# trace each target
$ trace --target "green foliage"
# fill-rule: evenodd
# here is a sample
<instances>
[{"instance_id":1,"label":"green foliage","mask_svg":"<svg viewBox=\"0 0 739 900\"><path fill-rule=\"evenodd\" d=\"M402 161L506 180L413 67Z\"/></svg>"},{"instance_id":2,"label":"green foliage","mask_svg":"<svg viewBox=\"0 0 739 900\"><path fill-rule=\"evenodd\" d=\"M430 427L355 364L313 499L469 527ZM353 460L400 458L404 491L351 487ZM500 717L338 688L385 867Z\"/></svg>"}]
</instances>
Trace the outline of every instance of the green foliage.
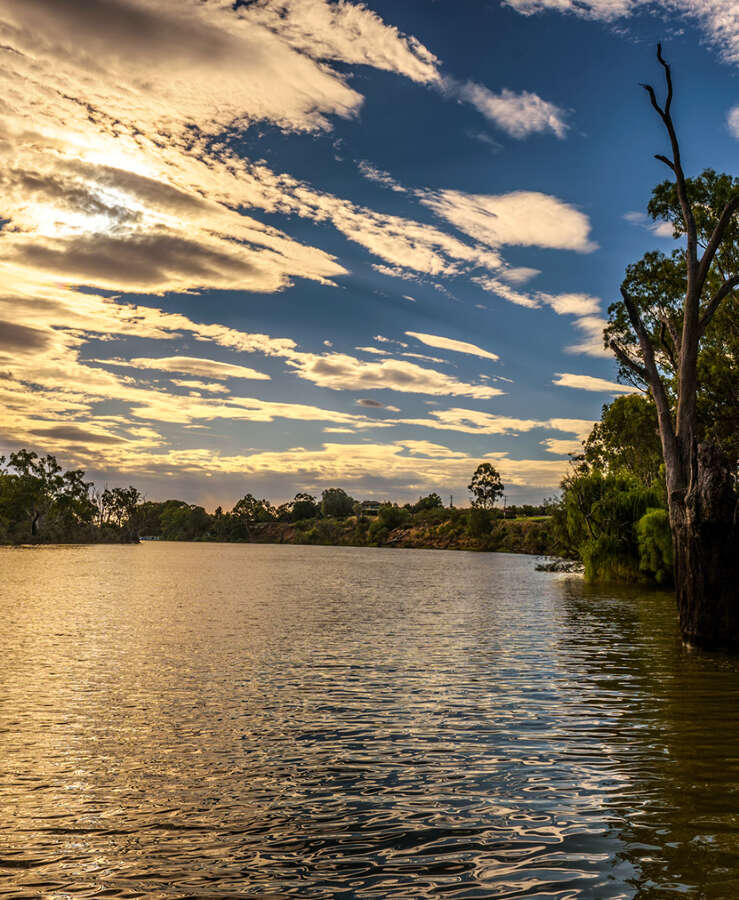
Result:
<instances>
[{"instance_id":1,"label":"green foliage","mask_svg":"<svg viewBox=\"0 0 739 900\"><path fill-rule=\"evenodd\" d=\"M8 458L0 457L0 541L8 543L39 542L70 542L94 540L98 537L95 522L99 513L91 495L92 484L84 481L84 472L80 470L63 471L52 455L41 457L34 452L23 449L10 454Z\"/></svg>"},{"instance_id":2,"label":"green foliage","mask_svg":"<svg viewBox=\"0 0 739 900\"><path fill-rule=\"evenodd\" d=\"M257 499L250 493L248 493L236 503L231 511L231 515L244 525L273 521L276 517L276 512L267 499Z\"/></svg>"},{"instance_id":3,"label":"green foliage","mask_svg":"<svg viewBox=\"0 0 739 900\"><path fill-rule=\"evenodd\" d=\"M639 556L639 568L646 576L658 584L662 585L671 583L673 578L673 545L667 510L660 508L649 508L639 520L636 526Z\"/></svg>"},{"instance_id":4,"label":"green foliage","mask_svg":"<svg viewBox=\"0 0 739 900\"><path fill-rule=\"evenodd\" d=\"M717 441L735 468L739 460L739 405L736 400L739 377L739 289L734 289L722 302L701 340L697 366L697 439ZM636 303L655 351L657 363L666 386L669 401L674 404L677 385L677 364L687 278L685 248L677 248L669 255L655 251L649 252L639 261L627 267L624 287ZM716 221L729 199L739 191L739 179L707 169L699 177L687 179L688 198L693 208L700 243L705 246ZM704 289L706 300L715 294L723 279L739 272L739 223L735 215L718 250ZM674 181L665 181L654 189L647 209L655 221L671 224L676 238L684 237L684 224ZM623 302L619 300L609 307L609 323L604 334L605 344L615 341L635 359L640 359L640 347ZM619 372L621 380L644 387L640 379L622 363Z\"/></svg>"},{"instance_id":5,"label":"green foliage","mask_svg":"<svg viewBox=\"0 0 739 900\"><path fill-rule=\"evenodd\" d=\"M378 513L377 521L381 526L391 530L397 528L407 523L410 519L410 514L408 510L399 507L395 504L383 504Z\"/></svg>"},{"instance_id":6,"label":"green foliage","mask_svg":"<svg viewBox=\"0 0 739 900\"><path fill-rule=\"evenodd\" d=\"M502 497L504 490L499 474L492 464L487 462L479 465L476 469L468 488L473 497L472 506L483 509L491 509L499 497Z\"/></svg>"},{"instance_id":7,"label":"green foliage","mask_svg":"<svg viewBox=\"0 0 739 900\"><path fill-rule=\"evenodd\" d=\"M324 517L331 517L340 518L352 515L355 501L341 488L330 488L322 492L321 512Z\"/></svg>"},{"instance_id":8,"label":"green foliage","mask_svg":"<svg viewBox=\"0 0 739 900\"><path fill-rule=\"evenodd\" d=\"M641 579L639 549L635 526L648 509L660 507L663 492L659 486L646 486L631 474L605 474L596 468L594 471L574 473L563 484L562 513L554 522L565 532L560 538L563 545L574 550L584 563L586 577L592 580L637 580Z\"/></svg>"},{"instance_id":9,"label":"green foliage","mask_svg":"<svg viewBox=\"0 0 739 900\"><path fill-rule=\"evenodd\" d=\"M604 472L617 473L622 472L633 476L645 485L651 485L661 481L662 452L658 429L656 409L652 401L639 393L618 397L612 403L603 406L601 421L596 423L584 444L583 460L589 469L599 469Z\"/></svg>"},{"instance_id":10,"label":"green foliage","mask_svg":"<svg viewBox=\"0 0 739 900\"><path fill-rule=\"evenodd\" d=\"M294 498L291 504L291 510L290 521L294 522L317 517L320 513L320 506L312 495L305 493L297 493Z\"/></svg>"},{"instance_id":11,"label":"green foliage","mask_svg":"<svg viewBox=\"0 0 739 900\"><path fill-rule=\"evenodd\" d=\"M467 530L472 537L477 539L486 537L490 533L491 527L491 515L488 509L477 506L474 506L468 510L468 517Z\"/></svg>"},{"instance_id":12,"label":"green foliage","mask_svg":"<svg viewBox=\"0 0 739 900\"><path fill-rule=\"evenodd\" d=\"M424 497L420 497L416 503L412 505L411 510L414 513L430 510L443 508L443 502L438 493L433 492Z\"/></svg>"}]
</instances>

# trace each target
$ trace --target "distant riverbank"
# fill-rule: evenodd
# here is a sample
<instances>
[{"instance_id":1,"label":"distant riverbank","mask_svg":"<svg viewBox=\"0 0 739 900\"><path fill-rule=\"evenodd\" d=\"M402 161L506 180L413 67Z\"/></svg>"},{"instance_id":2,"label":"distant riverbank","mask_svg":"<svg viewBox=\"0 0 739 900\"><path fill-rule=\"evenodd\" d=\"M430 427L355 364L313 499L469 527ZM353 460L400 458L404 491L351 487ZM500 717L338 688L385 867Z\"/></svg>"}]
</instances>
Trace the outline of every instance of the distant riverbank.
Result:
<instances>
[{"instance_id":1,"label":"distant riverbank","mask_svg":"<svg viewBox=\"0 0 739 900\"><path fill-rule=\"evenodd\" d=\"M363 517L329 518L311 519L294 523L278 522L252 523L240 537L228 542L243 543L387 547L523 553L537 555L557 555L551 531L551 517L545 516L492 520L477 534L471 532L467 510L452 510L450 515L440 520L438 516L423 521L400 525L394 528L372 527L373 521ZM222 537L207 535L193 539L199 542L223 541ZM142 539L158 537L143 535Z\"/></svg>"}]
</instances>

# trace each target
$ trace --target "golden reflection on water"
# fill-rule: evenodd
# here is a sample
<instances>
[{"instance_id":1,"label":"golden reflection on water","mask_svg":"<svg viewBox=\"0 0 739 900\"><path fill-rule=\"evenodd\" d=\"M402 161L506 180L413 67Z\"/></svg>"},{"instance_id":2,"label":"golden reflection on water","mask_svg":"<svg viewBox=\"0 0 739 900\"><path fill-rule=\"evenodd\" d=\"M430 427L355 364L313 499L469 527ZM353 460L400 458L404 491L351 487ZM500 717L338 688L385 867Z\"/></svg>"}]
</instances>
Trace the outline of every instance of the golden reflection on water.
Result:
<instances>
[{"instance_id":1,"label":"golden reflection on water","mask_svg":"<svg viewBox=\"0 0 739 900\"><path fill-rule=\"evenodd\" d=\"M586 588L580 580L535 572L532 558L505 555L246 545L183 545L160 543L134 547L82 547L0 550L0 761L0 896L209 896L399 897L660 898L675 892L706 898L739 898L739 667L736 660L686 651L677 638L672 598L656 593Z\"/></svg>"}]
</instances>

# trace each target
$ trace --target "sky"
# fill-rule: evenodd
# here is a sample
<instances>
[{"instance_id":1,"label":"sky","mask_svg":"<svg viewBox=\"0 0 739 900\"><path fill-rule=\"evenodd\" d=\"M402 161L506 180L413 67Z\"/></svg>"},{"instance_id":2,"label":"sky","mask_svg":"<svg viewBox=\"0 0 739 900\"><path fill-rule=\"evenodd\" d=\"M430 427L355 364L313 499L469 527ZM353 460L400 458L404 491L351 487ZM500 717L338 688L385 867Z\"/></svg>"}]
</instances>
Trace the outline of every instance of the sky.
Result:
<instances>
[{"instance_id":1,"label":"sky","mask_svg":"<svg viewBox=\"0 0 739 900\"><path fill-rule=\"evenodd\" d=\"M671 250L671 228L644 215L651 189L669 174L653 155L667 150L665 134L639 82L665 90L654 51L661 39L675 79L674 114L689 175L710 167L735 174L739 137L739 2L729 0L410 0L361 3L324 0L0 0L0 453L26 447L49 453L108 486L136 484L148 497L230 507L247 492L276 501L338 485L357 498L412 500L433 490L465 506L470 477L479 462L490 461L501 473L509 505L551 497L603 406L624 390L600 332L627 265L651 249Z\"/></svg>"}]
</instances>

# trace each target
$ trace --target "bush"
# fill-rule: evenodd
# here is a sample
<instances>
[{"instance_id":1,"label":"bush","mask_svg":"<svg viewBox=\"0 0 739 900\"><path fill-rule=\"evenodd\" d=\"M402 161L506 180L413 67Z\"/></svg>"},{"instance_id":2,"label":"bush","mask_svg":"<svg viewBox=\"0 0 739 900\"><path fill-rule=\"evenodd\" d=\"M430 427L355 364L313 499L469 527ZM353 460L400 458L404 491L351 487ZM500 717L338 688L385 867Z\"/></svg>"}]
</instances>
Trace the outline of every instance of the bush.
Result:
<instances>
[{"instance_id":1,"label":"bush","mask_svg":"<svg viewBox=\"0 0 739 900\"><path fill-rule=\"evenodd\" d=\"M661 508L649 508L636 525L636 529L639 553L639 569L649 577L661 585L671 583L673 578L673 547L668 515L667 511Z\"/></svg>"},{"instance_id":2,"label":"bush","mask_svg":"<svg viewBox=\"0 0 739 900\"><path fill-rule=\"evenodd\" d=\"M488 535L491 529L491 516L489 510L479 507L473 507L469 509L467 516L467 529L470 535L475 538L482 538Z\"/></svg>"}]
</instances>

